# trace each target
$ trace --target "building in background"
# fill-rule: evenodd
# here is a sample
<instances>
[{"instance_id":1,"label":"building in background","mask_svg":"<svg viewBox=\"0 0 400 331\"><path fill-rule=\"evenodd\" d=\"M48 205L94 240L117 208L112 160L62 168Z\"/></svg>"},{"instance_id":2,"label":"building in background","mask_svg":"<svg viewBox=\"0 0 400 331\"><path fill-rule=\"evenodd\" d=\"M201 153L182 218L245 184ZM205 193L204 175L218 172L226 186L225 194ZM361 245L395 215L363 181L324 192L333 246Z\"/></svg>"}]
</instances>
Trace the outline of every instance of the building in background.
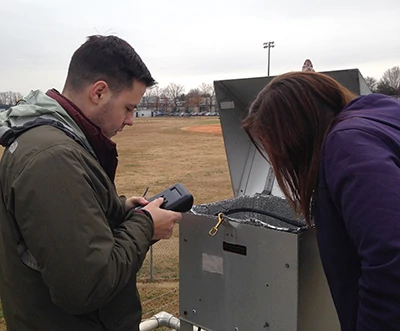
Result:
<instances>
[{"instance_id":1,"label":"building in background","mask_svg":"<svg viewBox=\"0 0 400 331\"><path fill-rule=\"evenodd\" d=\"M134 117L138 118L139 117L154 117L155 115L154 111L149 109L139 109L135 111L134 116Z\"/></svg>"}]
</instances>

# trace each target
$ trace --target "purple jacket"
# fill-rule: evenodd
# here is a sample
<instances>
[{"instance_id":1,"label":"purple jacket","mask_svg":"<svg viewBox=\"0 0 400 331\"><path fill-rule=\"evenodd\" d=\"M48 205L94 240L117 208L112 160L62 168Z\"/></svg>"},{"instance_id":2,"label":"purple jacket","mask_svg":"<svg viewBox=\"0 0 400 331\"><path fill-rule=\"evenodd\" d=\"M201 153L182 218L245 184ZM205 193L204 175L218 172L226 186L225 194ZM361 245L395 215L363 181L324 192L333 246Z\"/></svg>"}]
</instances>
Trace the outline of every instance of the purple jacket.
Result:
<instances>
[{"instance_id":1,"label":"purple jacket","mask_svg":"<svg viewBox=\"0 0 400 331\"><path fill-rule=\"evenodd\" d=\"M331 130L325 141L321 159L319 181L313 213L317 231L318 244L323 265L343 331L381 331L400 330L400 102L392 98L377 94L359 97L348 104L338 117L339 121Z\"/></svg>"}]
</instances>

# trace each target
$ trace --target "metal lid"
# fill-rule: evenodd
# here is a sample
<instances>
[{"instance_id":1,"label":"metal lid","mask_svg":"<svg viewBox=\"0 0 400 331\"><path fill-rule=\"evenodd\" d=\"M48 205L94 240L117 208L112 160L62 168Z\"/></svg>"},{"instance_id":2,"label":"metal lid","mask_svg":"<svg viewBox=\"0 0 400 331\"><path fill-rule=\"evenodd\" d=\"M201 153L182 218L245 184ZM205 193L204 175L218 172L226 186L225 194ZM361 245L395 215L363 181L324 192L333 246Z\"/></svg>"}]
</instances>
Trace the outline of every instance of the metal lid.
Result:
<instances>
[{"instance_id":1,"label":"metal lid","mask_svg":"<svg viewBox=\"0 0 400 331\"><path fill-rule=\"evenodd\" d=\"M214 85L219 112L223 136L234 196L253 195L257 193L270 194L283 197L283 194L277 183L271 166L262 156L253 145L245 132L242 128L241 123L247 114L250 105L257 95L274 77L259 77L253 78L215 81ZM358 69L332 71L323 73L333 78L353 92L357 94L367 94L371 93Z\"/></svg>"}]
</instances>

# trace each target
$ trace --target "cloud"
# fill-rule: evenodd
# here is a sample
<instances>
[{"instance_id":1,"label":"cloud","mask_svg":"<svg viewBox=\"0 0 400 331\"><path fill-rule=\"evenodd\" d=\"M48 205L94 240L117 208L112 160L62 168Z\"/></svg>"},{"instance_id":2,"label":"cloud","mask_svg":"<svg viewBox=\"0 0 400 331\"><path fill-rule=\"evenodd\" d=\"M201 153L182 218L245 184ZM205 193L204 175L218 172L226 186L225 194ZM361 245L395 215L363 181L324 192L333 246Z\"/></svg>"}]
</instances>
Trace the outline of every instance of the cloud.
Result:
<instances>
[{"instance_id":1,"label":"cloud","mask_svg":"<svg viewBox=\"0 0 400 331\"><path fill-rule=\"evenodd\" d=\"M194 4L181 0L162 1L158 0L140 2L123 0L111 2L103 0L94 1L3 0L0 24L0 91L13 90L25 93L32 89L62 88L69 60L76 48L85 41L86 36L93 34L115 34L125 39L137 50L161 85L174 81L186 85L188 90L203 82L211 82L215 79L261 76L266 74L267 52L261 45L266 41L275 41L276 47L271 50L271 74L278 74L292 70L299 70L306 58L310 58L318 71L354 68L359 68L364 76L380 77L385 70L400 63L400 46L395 37L400 34L398 19L400 4L399 0L381 0L377 6L376 1L364 0L322 2L315 0L304 2L293 0L270 1L260 0L237 1L205 0Z\"/></svg>"}]
</instances>

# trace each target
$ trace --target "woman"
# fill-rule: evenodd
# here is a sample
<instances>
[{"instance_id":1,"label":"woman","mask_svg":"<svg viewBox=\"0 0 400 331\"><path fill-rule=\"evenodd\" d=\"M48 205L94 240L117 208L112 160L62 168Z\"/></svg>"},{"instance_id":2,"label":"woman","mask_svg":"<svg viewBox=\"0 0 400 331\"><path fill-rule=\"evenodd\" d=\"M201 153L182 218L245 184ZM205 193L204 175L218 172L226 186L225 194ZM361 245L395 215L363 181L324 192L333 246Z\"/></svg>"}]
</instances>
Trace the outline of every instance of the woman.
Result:
<instances>
[{"instance_id":1,"label":"woman","mask_svg":"<svg viewBox=\"0 0 400 331\"><path fill-rule=\"evenodd\" d=\"M309 225L315 223L320 254L324 269L343 331L380 330L400 330L400 102L388 96L373 94L358 97L330 77L315 72L294 72L282 75L274 79L259 93L243 123L245 129L258 148L265 151L273 167L279 184L287 199L299 213L304 216Z\"/></svg>"}]
</instances>

